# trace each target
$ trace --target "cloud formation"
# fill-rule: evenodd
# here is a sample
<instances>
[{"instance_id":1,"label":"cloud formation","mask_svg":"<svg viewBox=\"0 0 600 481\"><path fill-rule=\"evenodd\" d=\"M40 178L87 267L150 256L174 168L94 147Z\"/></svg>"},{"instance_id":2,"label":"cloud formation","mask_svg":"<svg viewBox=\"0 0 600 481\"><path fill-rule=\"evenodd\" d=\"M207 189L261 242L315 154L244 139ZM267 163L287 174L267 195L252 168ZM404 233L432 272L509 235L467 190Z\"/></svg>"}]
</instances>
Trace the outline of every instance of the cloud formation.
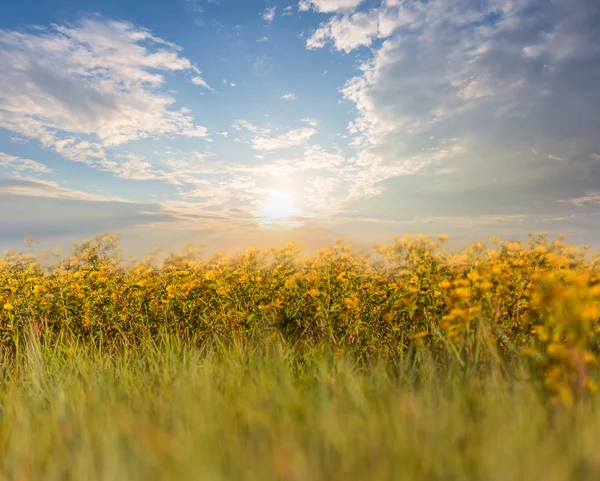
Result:
<instances>
[{"instance_id":1,"label":"cloud formation","mask_svg":"<svg viewBox=\"0 0 600 481\"><path fill-rule=\"evenodd\" d=\"M38 173L49 173L53 171L46 166L36 161L29 159L25 159L0 152L0 167L4 167L9 169L14 173L20 173L23 171L32 171Z\"/></svg>"},{"instance_id":2,"label":"cloud formation","mask_svg":"<svg viewBox=\"0 0 600 481\"><path fill-rule=\"evenodd\" d=\"M254 138L252 145L253 149L261 151L270 151L282 149L290 147L299 146L305 144L317 131L313 128L304 128L292 130L278 136L261 136Z\"/></svg>"},{"instance_id":3,"label":"cloud formation","mask_svg":"<svg viewBox=\"0 0 600 481\"><path fill-rule=\"evenodd\" d=\"M56 182L29 179L25 180L13 179L0 179L0 195L5 194L34 197L38 197L58 199L66 199L82 201L105 202L122 202L127 203L127 200L119 197L113 197L88 193L59 186Z\"/></svg>"},{"instance_id":4,"label":"cloud formation","mask_svg":"<svg viewBox=\"0 0 600 481\"><path fill-rule=\"evenodd\" d=\"M304 145L313 136L317 133L314 122L310 127L290 130L281 134L275 134L271 128L257 126L245 120L236 120L233 125L233 129L238 135L237 140L240 142L250 143L253 149L259 151L271 151ZM252 134L249 139L243 134L248 131Z\"/></svg>"},{"instance_id":5,"label":"cloud formation","mask_svg":"<svg viewBox=\"0 0 600 481\"><path fill-rule=\"evenodd\" d=\"M311 9L317 12L325 13L350 11L359 6L364 0L300 0L298 4L298 9L301 11L307 11Z\"/></svg>"},{"instance_id":6,"label":"cloud formation","mask_svg":"<svg viewBox=\"0 0 600 481\"><path fill-rule=\"evenodd\" d=\"M471 197L465 208L479 206L492 210L498 198L514 198L517 190L523 205L502 202L508 216L520 211L553 212L558 199L578 199L589 204L596 196L583 194L593 190L600 179L600 167L595 157L600 149L600 118L597 114L600 102L600 38L600 3L592 0L533 0L503 1L433 0L427 1L387 0L375 7L335 14L321 24L306 41L308 49L328 47L347 53L366 47L373 48L373 54L361 67L361 73L346 82L340 93L355 107L356 117L348 126L361 168L354 178L355 199L386 195L389 200L406 201L405 195L393 188L400 185L400 178L409 174L419 186L428 178L432 190ZM425 215L434 216L448 206L433 205ZM446 203L458 210L464 205L457 198Z\"/></svg>"},{"instance_id":7,"label":"cloud formation","mask_svg":"<svg viewBox=\"0 0 600 481\"><path fill-rule=\"evenodd\" d=\"M190 111L184 108L172 108L175 100L159 88L165 83L164 72L185 72L192 75L191 82L202 87L209 88L198 69L186 58L180 55L178 47L130 23L106 20L101 18L86 18L75 24L31 29L27 31L0 30L0 126L28 138L38 139L45 147L53 147L68 136L85 136L107 148L138 139L175 135L204 138L207 129L196 124Z\"/></svg>"},{"instance_id":8,"label":"cloud formation","mask_svg":"<svg viewBox=\"0 0 600 481\"><path fill-rule=\"evenodd\" d=\"M272 6L266 8L262 15L263 20L270 24L274 19L275 18L276 6Z\"/></svg>"}]
</instances>

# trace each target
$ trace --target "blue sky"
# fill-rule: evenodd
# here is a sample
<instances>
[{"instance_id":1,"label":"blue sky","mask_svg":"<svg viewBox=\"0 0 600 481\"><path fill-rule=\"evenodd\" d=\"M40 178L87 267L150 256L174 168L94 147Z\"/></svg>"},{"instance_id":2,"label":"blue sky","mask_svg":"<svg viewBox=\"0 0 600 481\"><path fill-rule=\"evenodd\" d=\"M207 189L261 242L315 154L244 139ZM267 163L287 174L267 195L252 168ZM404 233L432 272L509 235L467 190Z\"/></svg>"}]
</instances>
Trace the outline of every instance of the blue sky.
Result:
<instances>
[{"instance_id":1,"label":"blue sky","mask_svg":"<svg viewBox=\"0 0 600 481\"><path fill-rule=\"evenodd\" d=\"M138 255L159 244L174 249L186 241L207 243L208 250L274 246L293 239L309 250L341 238L362 247L407 233L447 234L458 244L492 237L519 237L532 230L566 234L573 243L599 245L600 184L600 4L594 0L289 0L38 1L6 1L1 8L0 29L0 249L19 248L28 233L47 247L65 246L101 231L121 231L126 252Z\"/></svg>"}]
</instances>

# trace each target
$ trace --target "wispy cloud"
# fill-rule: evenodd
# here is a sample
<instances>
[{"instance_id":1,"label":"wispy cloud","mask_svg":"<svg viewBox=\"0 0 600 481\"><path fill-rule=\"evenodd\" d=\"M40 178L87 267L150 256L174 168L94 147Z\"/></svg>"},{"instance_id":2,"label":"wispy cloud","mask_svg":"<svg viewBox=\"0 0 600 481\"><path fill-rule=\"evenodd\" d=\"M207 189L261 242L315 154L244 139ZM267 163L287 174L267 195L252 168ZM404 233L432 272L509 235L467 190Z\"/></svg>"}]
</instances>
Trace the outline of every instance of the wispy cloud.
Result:
<instances>
[{"instance_id":1,"label":"wispy cloud","mask_svg":"<svg viewBox=\"0 0 600 481\"><path fill-rule=\"evenodd\" d=\"M247 130L255 134L261 134L263 135L271 133L271 128L262 127L254 124L246 120L240 119L234 121L232 128L237 132L244 131L242 130Z\"/></svg>"},{"instance_id":2,"label":"wispy cloud","mask_svg":"<svg viewBox=\"0 0 600 481\"><path fill-rule=\"evenodd\" d=\"M4 167L10 169L14 172L31 171L38 173L49 173L53 171L46 166L36 161L30 159L26 159L0 152L0 167Z\"/></svg>"},{"instance_id":3,"label":"wispy cloud","mask_svg":"<svg viewBox=\"0 0 600 481\"><path fill-rule=\"evenodd\" d=\"M0 182L0 194L7 194L25 196L78 200L83 201L106 202L128 202L126 199L102 195L92 194L83 191L70 189L60 186L55 182L29 179L21 180L11 179L7 181Z\"/></svg>"},{"instance_id":4,"label":"wispy cloud","mask_svg":"<svg viewBox=\"0 0 600 481\"><path fill-rule=\"evenodd\" d=\"M213 90L206 82L201 76L198 75L191 78L191 82L195 85L197 85L208 89L212 91Z\"/></svg>"},{"instance_id":5,"label":"wispy cloud","mask_svg":"<svg viewBox=\"0 0 600 481\"><path fill-rule=\"evenodd\" d=\"M318 122L316 119L308 118L303 118L305 119L301 119L301 121L307 124L312 127L316 127L318 126Z\"/></svg>"},{"instance_id":6,"label":"wispy cloud","mask_svg":"<svg viewBox=\"0 0 600 481\"><path fill-rule=\"evenodd\" d=\"M296 97L295 93L287 93L283 95L280 98L284 100L295 100L296 98Z\"/></svg>"},{"instance_id":7,"label":"wispy cloud","mask_svg":"<svg viewBox=\"0 0 600 481\"><path fill-rule=\"evenodd\" d=\"M311 9L315 10L317 12L327 13L334 12L339 12L350 11L359 6L364 0L300 0L298 4L298 9L301 11L307 11Z\"/></svg>"},{"instance_id":8,"label":"wispy cloud","mask_svg":"<svg viewBox=\"0 0 600 481\"><path fill-rule=\"evenodd\" d=\"M275 18L276 6L270 6L272 7L267 7L263 13L261 15L264 21L268 22L266 23L271 23L274 19Z\"/></svg>"},{"instance_id":9,"label":"wispy cloud","mask_svg":"<svg viewBox=\"0 0 600 481\"><path fill-rule=\"evenodd\" d=\"M173 108L174 99L159 88L166 82L161 72L186 72L192 75L191 83L208 87L196 66L180 55L178 47L153 35L148 31L126 22L111 21L95 17L84 19L75 24L55 25L51 28L36 28L25 32L10 30L0 30L0 126L25 137L37 139L46 147L52 147L66 135L90 135L106 148L142 138L174 135L201 137L206 136L206 129L195 124L190 110Z\"/></svg>"},{"instance_id":10,"label":"wispy cloud","mask_svg":"<svg viewBox=\"0 0 600 481\"><path fill-rule=\"evenodd\" d=\"M252 143L252 148L261 151L270 151L303 145L317 132L315 128L305 128L301 129L294 129L278 136L259 136L255 138Z\"/></svg>"},{"instance_id":11,"label":"wispy cloud","mask_svg":"<svg viewBox=\"0 0 600 481\"><path fill-rule=\"evenodd\" d=\"M567 199L562 199L557 202L572 204L577 207L582 207L589 204L600 204L600 191L590 191L585 193L585 195L573 198Z\"/></svg>"}]
</instances>

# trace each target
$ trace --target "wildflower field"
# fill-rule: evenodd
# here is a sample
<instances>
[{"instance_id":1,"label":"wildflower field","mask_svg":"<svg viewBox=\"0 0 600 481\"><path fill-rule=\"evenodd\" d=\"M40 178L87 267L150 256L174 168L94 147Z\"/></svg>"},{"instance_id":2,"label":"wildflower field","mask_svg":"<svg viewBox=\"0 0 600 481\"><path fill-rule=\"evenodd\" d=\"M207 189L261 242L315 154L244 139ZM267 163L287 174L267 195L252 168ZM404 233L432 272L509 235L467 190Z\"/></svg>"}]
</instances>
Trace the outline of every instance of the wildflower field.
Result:
<instances>
[{"instance_id":1,"label":"wildflower field","mask_svg":"<svg viewBox=\"0 0 600 481\"><path fill-rule=\"evenodd\" d=\"M306 258L294 243L278 248L204 258L201 250L189 245L181 254L172 253L160 264L152 254L128 264L120 259L117 234L105 234L76 245L70 257L6 252L0 263L0 479L80 479L309 480L539 480L600 479L600 409L599 377L600 257L543 234L531 235L525 243L494 238L452 253L444 247L445 237L404 236L365 255L340 241Z\"/></svg>"}]
</instances>

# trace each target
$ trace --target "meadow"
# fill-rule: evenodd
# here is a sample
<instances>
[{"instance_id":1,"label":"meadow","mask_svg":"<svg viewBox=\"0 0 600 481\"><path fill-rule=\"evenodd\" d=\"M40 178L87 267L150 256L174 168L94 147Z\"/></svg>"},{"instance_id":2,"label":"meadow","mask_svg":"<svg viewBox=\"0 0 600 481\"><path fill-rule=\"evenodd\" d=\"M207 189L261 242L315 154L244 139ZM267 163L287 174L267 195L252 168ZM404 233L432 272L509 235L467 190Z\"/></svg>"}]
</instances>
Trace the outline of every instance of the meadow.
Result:
<instances>
[{"instance_id":1,"label":"meadow","mask_svg":"<svg viewBox=\"0 0 600 481\"><path fill-rule=\"evenodd\" d=\"M88 480L413 480L600 480L600 398L598 383L600 295L600 256L544 234L530 234L528 241L491 239L452 253L443 246L447 237L405 236L375 248L372 256L340 241L306 258L294 243L277 248L203 258L202 250L191 245L158 263L155 253L126 262L119 253L118 235L108 233L76 244L67 259L52 253L6 252L0 266L0 479Z\"/></svg>"}]
</instances>

